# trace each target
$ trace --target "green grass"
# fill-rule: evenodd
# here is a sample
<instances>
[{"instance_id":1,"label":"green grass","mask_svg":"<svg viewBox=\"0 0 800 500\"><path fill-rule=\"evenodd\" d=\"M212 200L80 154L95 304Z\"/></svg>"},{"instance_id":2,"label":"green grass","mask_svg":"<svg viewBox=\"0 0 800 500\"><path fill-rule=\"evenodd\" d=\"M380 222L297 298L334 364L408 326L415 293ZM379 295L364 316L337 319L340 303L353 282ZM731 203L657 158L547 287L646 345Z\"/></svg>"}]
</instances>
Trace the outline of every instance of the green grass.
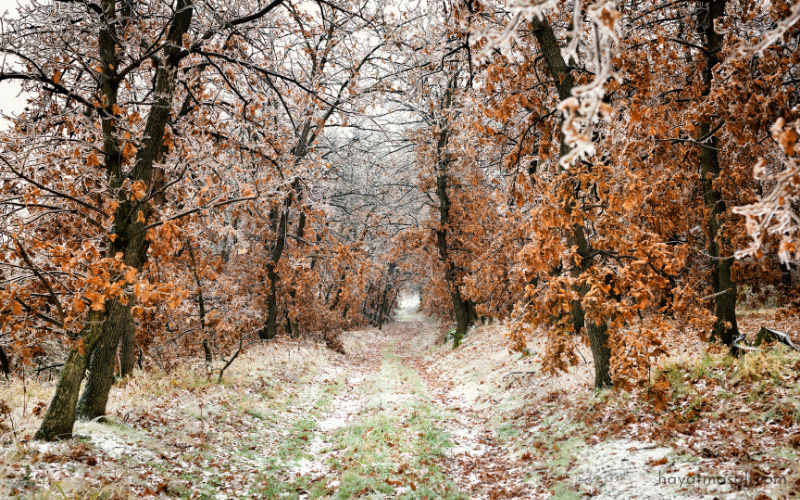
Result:
<instances>
[{"instance_id":1,"label":"green grass","mask_svg":"<svg viewBox=\"0 0 800 500\"><path fill-rule=\"evenodd\" d=\"M367 400L360 414L349 424L333 433L328 444L316 452L317 458L324 453L330 455L325 462L331 471L325 478L313 481L308 477L287 478L286 470L302 459L314 459L308 452L308 446L314 439L315 422L332 401L342 384L334 384L319 392L319 399L306 418L294 422L281 445L266 462L257 487L252 487L250 493L263 498L297 499L300 492L307 492L311 498L349 499L354 498L380 498L400 492L399 498L407 499L438 498L456 500L467 498L446 476L437 463L451 445L449 435L444 429L444 416L432 401L416 371L402 364L402 360L388 348L379 372L368 379L359 389Z\"/></svg>"},{"instance_id":2,"label":"green grass","mask_svg":"<svg viewBox=\"0 0 800 500\"><path fill-rule=\"evenodd\" d=\"M365 498L380 498L400 492L399 497L405 499L438 498L452 500L467 498L446 476L439 466L439 460L452 445L449 435L444 428L445 417L433 403L416 371L402 364L402 360L387 349L379 372L366 381L361 388L369 400L356 420L334 433L332 439L340 453L329 459L327 463L330 468L340 473L340 482L332 497L336 499Z\"/></svg>"},{"instance_id":3,"label":"green grass","mask_svg":"<svg viewBox=\"0 0 800 500\"><path fill-rule=\"evenodd\" d=\"M252 417L262 421L267 420L267 418L264 413L260 410L256 408L247 408L246 413Z\"/></svg>"},{"instance_id":4,"label":"green grass","mask_svg":"<svg viewBox=\"0 0 800 500\"><path fill-rule=\"evenodd\" d=\"M581 500L584 496L579 492L571 490L567 484L563 483L555 483L551 488L553 494L552 499L555 500Z\"/></svg>"},{"instance_id":5,"label":"green grass","mask_svg":"<svg viewBox=\"0 0 800 500\"><path fill-rule=\"evenodd\" d=\"M180 410L180 418L163 425L152 423L144 430L130 423L110 422L107 428L132 439L156 443L161 439L193 443L194 450L183 448L180 456L152 461L148 467L162 480L170 483L168 496L172 498L215 498L229 487L231 470L252 469L248 483L238 483L243 490L236 498L295 499L306 492L313 499L381 498L389 496L407 499L433 499L458 500L468 498L447 477L442 468L442 459L452 444L446 425L451 416L435 404L419 374L394 353L394 345L388 345L379 370L369 377L356 394L364 398L365 404L346 426L323 438L327 441L322 448L317 424L330 410L335 399L345 386L341 381L319 385L308 380L282 390L272 387L258 393L232 391L226 399L219 400L195 398ZM201 394L217 382L189 379L188 375L183 379L164 377L154 386L166 393L193 387ZM327 465L330 471L322 477L314 475L296 476L295 470L304 459ZM61 497L54 488L49 494L44 484L26 498ZM136 486L152 488L151 479L134 477L130 481ZM225 421L217 430L233 434L223 441L211 429ZM272 428L268 444L256 427ZM221 468L216 447L225 448L226 461ZM175 470L175 462L192 464L179 471ZM200 433L208 433L208 442L197 442ZM120 463L136 462L135 458L121 457ZM81 492L81 499L96 491ZM246 421L247 425L235 425L238 420Z\"/></svg>"},{"instance_id":6,"label":"green grass","mask_svg":"<svg viewBox=\"0 0 800 500\"><path fill-rule=\"evenodd\" d=\"M313 458L308 451L309 446L313 439L316 426L315 420L320 419L324 411L329 407L335 396L343 386L339 381L323 385L317 393L317 399L307 412L305 418L292 422L290 429L277 450L264 460L263 471L257 479L256 484L250 487L248 494L267 499L296 499L301 491L314 491L322 495L325 489L320 485L311 485L308 478L301 477L293 481L288 481L284 478L288 477L288 469L296 466L299 460ZM266 450L251 450L248 444L258 440L258 436L254 435L243 442L239 449L242 456L251 460L256 459Z\"/></svg>"}]
</instances>

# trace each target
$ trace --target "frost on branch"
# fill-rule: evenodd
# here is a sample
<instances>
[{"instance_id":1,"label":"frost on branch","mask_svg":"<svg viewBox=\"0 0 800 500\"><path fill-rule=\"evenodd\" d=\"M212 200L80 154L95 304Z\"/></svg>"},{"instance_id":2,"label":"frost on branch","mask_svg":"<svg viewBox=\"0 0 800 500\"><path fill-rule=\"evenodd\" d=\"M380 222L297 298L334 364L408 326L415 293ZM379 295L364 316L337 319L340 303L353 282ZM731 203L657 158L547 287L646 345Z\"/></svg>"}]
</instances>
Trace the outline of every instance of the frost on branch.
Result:
<instances>
[{"instance_id":1,"label":"frost on branch","mask_svg":"<svg viewBox=\"0 0 800 500\"><path fill-rule=\"evenodd\" d=\"M513 16L508 24L501 32L493 29L473 30L473 42L485 38L490 41L476 55L476 59L480 61L484 60L490 56L495 50L499 50L504 53L510 49L512 40L521 23L526 19L531 19L536 16L540 19L544 19L545 12L548 8L555 7L558 3L554 0L523 0L519 2L513 2L510 6L510 11L513 12ZM576 9L579 15L580 12L580 2L576 2ZM576 31L573 25L573 33Z\"/></svg>"},{"instance_id":2,"label":"frost on branch","mask_svg":"<svg viewBox=\"0 0 800 500\"><path fill-rule=\"evenodd\" d=\"M617 79L612 62L618 53L619 41L615 26L620 16L615 9L614 0L600 0L586 8L586 15L593 29L586 42L588 55L586 65L592 67L595 76L590 82L573 88L571 97L561 102L559 106L564 118L562 128L565 143L571 150L560 159L561 166L567 168L582 159L588 159L595 154L594 139L596 126L601 118L608 119L612 112L611 106L603 102L605 84L611 79ZM474 40L485 38L490 40L477 55L477 59L485 59L496 49L505 52L510 49L514 35L523 21L535 17L543 19L547 10L557 4L551 0L525 0L511 4L511 10L514 14L507 26L502 31L486 30L474 32ZM579 49L581 38L582 1L576 0L574 4L569 41L563 56L576 64L581 60Z\"/></svg>"},{"instance_id":3,"label":"frost on branch","mask_svg":"<svg viewBox=\"0 0 800 500\"><path fill-rule=\"evenodd\" d=\"M800 200L800 165L797 160L797 141L800 134L800 119L787 125L780 117L772 128L772 135L786 154L785 167L782 171L771 173L767 172L763 158L754 168L755 179L776 181L776 185L770 194L760 199L757 203L735 208L734 213L746 216L746 229L753 242L750 246L735 253L740 258L754 254L761 248L765 235L774 234L780 238L778 255L782 263L787 265L793 260L800 260L800 238L798 234L800 227L800 216L796 208Z\"/></svg>"},{"instance_id":4,"label":"frost on branch","mask_svg":"<svg viewBox=\"0 0 800 500\"><path fill-rule=\"evenodd\" d=\"M749 47L744 47L739 51L744 54L749 53L758 55L763 57L765 49L782 37L790 28L800 20L800 3L795 3L791 9L790 15L784 19L778 22L776 27L764 34L764 38L756 45Z\"/></svg>"},{"instance_id":5,"label":"frost on branch","mask_svg":"<svg viewBox=\"0 0 800 500\"><path fill-rule=\"evenodd\" d=\"M593 137L596 125L601 117L607 119L612 114L611 106L603 102L605 94L604 86L608 80L618 78L613 67L613 60L620 42L614 27L620 15L614 8L614 0L602 0L587 8L587 15L593 27L593 36L594 48L591 53L595 70L595 79L584 85L576 86L572 91L573 97L565 100L558 107L563 113L564 120L562 126L565 142L571 150L559 160L562 167L567 168L578 160L590 158L595 152ZM577 37L573 37L565 56L577 58ZM580 3L576 1L576 9L580 10ZM573 28L573 33L577 32L577 23Z\"/></svg>"}]
</instances>

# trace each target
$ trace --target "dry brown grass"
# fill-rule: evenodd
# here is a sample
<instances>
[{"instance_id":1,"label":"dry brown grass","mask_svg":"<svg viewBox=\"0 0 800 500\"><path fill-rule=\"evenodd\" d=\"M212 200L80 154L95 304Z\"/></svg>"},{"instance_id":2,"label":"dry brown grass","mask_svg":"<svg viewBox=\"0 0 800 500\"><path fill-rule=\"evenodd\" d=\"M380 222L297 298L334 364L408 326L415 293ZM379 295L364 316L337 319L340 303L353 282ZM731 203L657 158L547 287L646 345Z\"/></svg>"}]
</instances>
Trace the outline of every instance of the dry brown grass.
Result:
<instances>
[{"instance_id":1,"label":"dry brown grass","mask_svg":"<svg viewBox=\"0 0 800 500\"><path fill-rule=\"evenodd\" d=\"M4 417L5 428L0 434L0 499L25 495L29 498L88 499L104 498L113 499L131 498L129 483L109 481L104 477L115 460L97 447L94 438L122 444L136 439L139 449L157 456L165 451L164 444L158 441L140 442L141 432L129 432L128 426L149 427L150 422L165 423L175 428L170 441L194 441L189 435L198 431L197 417L203 412L209 414L208 401L230 401L242 414L260 412L259 399L251 395L290 389L305 380L318 376L334 378L338 354L318 344L282 341L268 344L255 344L246 349L225 372L223 382L217 383L218 371L209 370L202 361L188 361L176 364L169 372L136 370L133 376L116 382L111 391L107 410L113 425L94 423L76 423L76 432L82 438L62 443L45 444L32 441L32 437L39 425L56 386L56 380L48 381L43 377L14 377L9 381L0 382L0 398L10 411ZM30 491L20 490L19 473L27 468L41 469ZM79 470L80 474L69 473L65 476L57 471L69 463L69 470ZM166 415L163 408L175 407L178 402L183 410ZM86 447L89 436L93 439L90 453Z\"/></svg>"},{"instance_id":2,"label":"dry brown grass","mask_svg":"<svg viewBox=\"0 0 800 500\"><path fill-rule=\"evenodd\" d=\"M222 384L216 383L220 362L215 364L216 368L210 369L201 361L188 360L177 364L168 372L154 370L136 371L132 377L117 381L111 391L108 408L110 414L120 413L124 409L134 408L149 411L157 400L176 397L187 389L212 392L215 387L236 387L246 385L265 378L272 380L295 379L301 374L327 365L334 354L319 344L290 342L285 341L253 345L247 348L225 373ZM7 426L13 422L14 432L7 432L0 437L0 442L29 439L41 423L41 419L56 387L57 379L48 382L44 377L32 377L28 374L25 379L15 376L8 382L0 382L0 397L12 410L7 419Z\"/></svg>"}]
</instances>

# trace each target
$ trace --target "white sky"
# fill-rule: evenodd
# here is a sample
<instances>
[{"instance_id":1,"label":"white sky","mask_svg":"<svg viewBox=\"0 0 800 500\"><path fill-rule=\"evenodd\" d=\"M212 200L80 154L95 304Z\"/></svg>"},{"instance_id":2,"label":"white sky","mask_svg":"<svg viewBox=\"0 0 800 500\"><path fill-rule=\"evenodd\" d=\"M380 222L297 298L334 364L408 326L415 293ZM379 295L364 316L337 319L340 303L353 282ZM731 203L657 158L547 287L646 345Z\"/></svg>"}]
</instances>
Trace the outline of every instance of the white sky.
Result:
<instances>
[{"instance_id":1,"label":"white sky","mask_svg":"<svg viewBox=\"0 0 800 500\"><path fill-rule=\"evenodd\" d=\"M14 114L22 111L26 103L24 97L19 95L20 87L17 82L10 81L0 82L0 111L5 114ZM16 16L16 11L18 4L17 0L0 0L0 13L4 13L7 11L10 16ZM0 122L0 129L6 126L5 119ZM19 0L23 2L26 0Z\"/></svg>"},{"instance_id":2,"label":"white sky","mask_svg":"<svg viewBox=\"0 0 800 500\"><path fill-rule=\"evenodd\" d=\"M18 82L12 81L0 82L0 114L17 114L23 110L26 104L26 100L24 95L20 95L20 86ZM24 4L28 3L28 0L0 0L0 15L7 12L10 17L16 17L17 8L20 3ZM402 0L398 3L407 7L399 10L407 10L408 6L415 7L426 4L426 0ZM0 129L4 129L7 125L7 121L0 118ZM4 59L3 54L0 54L0 62Z\"/></svg>"}]
</instances>

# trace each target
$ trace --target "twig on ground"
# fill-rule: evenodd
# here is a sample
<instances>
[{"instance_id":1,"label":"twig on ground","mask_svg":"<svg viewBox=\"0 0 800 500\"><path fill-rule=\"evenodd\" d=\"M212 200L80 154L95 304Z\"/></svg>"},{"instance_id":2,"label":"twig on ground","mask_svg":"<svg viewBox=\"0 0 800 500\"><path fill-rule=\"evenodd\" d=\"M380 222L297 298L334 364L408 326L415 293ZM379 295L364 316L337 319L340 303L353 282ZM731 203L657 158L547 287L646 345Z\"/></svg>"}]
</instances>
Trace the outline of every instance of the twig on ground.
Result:
<instances>
[{"instance_id":1,"label":"twig on ground","mask_svg":"<svg viewBox=\"0 0 800 500\"><path fill-rule=\"evenodd\" d=\"M511 371L502 378L504 379L510 376L514 378L513 379L506 388L506 390L510 389L510 388L516 381L521 380L530 388L530 384L523 378L519 379L518 380L517 375L521 375L525 376L526 375L535 374L535 371Z\"/></svg>"},{"instance_id":2,"label":"twig on ground","mask_svg":"<svg viewBox=\"0 0 800 500\"><path fill-rule=\"evenodd\" d=\"M237 350L220 370L219 378L218 379L218 383L222 382L224 372L233 362L237 358L241 352L243 347L243 340L244 336L240 337L239 347ZM221 357L222 360L225 361L224 358Z\"/></svg>"}]
</instances>

